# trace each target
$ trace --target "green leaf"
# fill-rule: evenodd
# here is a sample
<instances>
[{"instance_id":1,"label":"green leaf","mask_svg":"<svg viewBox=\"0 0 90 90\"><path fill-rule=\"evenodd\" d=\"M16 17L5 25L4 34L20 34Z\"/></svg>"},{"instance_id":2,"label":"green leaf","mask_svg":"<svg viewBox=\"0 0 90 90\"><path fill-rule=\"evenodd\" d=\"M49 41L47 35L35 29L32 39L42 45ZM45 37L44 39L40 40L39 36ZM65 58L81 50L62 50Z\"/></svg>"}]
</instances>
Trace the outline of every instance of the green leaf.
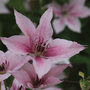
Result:
<instances>
[{"instance_id":1,"label":"green leaf","mask_svg":"<svg viewBox=\"0 0 90 90\"><path fill-rule=\"evenodd\" d=\"M79 82L80 84L81 89L84 90L88 90L90 85L90 81L87 80L85 81L81 79Z\"/></svg>"},{"instance_id":2,"label":"green leaf","mask_svg":"<svg viewBox=\"0 0 90 90\"><path fill-rule=\"evenodd\" d=\"M25 9L23 4L23 0L10 0L8 4L9 4L9 6L13 7L17 10L23 13L25 12Z\"/></svg>"},{"instance_id":3,"label":"green leaf","mask_svg":"<svg viewBox=\"0 0 90 90\"><path fill-rule=\"evenodd\" d=\"M80 75L83 79L84 81L84 73L80 71L79 72L79 77Z\"/></svg>"},{"instance_id":4,"label":"green leaf","mask_svg":"<svg viewBox=\"0 0 90 90\"><path fill-rule=\"evenodd\" d=\"M12 76L9 77L9 78L5 80L5 83L7 87L11 88L14 77Z\"/></svg>"}]
</instances>

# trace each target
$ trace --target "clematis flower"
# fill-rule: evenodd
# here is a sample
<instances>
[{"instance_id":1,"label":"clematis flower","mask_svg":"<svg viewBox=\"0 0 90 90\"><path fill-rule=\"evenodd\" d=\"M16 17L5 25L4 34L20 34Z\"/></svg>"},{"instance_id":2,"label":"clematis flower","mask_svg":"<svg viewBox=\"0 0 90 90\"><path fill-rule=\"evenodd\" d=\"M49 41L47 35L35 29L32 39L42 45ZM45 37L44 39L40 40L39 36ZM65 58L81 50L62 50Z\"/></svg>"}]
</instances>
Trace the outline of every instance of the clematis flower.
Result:
<instances>
[{"instance_id":1,"label":"clematis flower","mask_svg":"<svg viewBox=\"0 0 90 90\"><path fill-rule=\"evenodd\" d=\"M10 0L0 0L0 12L1 14L5 14L10 13L8 9L7 9L5 5L6 5L6 3Z\"/></svg>"},{"instance_id":2,"label":"clematis flower","mask_svg":"<svg viewBox=\"0 0 90 90\"><path fill-rule=\"evenodd\" d=\"M75 32L80 33L81 31L81 24L78 18L84 18L88 16L90 16L90 8L89 8L85 6L84 7L85 0L69 0L69 4L65 4L62 6L61 6L54 2L53 5L53 10L57 18L58 16L58 18L53 20L53 26L56 32L57 33L58 33L64 30L65 26L68 26L68 28Z\"/></svg>"},{"instance_id":3,"label":"clematis flower","mask_svg":"<svg viewBox=\"0 0 90 90\"><path fill-rule=\"evenodd\" d=\"M34 66L32 64L28 63L25 64L19 69L15 72L12 73L13 76L19 81L27 88L34 89L36 90L50 87L57 84L61 82L58 78L54 77L58 74L61 73L64 69L68 67L69 64L63 65L52 67L49 71L49 72L42 76L43 77L39 79L39 78L36 72L35 71Z\"/></svg>"},{"instance_id":4,"label":"clematis flower","mask_svg":"<svg viewBox=\"0 0 90 90\"><path fill-rule=\"evenodd\" d=\"M13 83L10 89L11 90L26 90L24 86L16 79L14 79Z\"/></svg>"},{"instance_id":5,"label":"clematis flower","mask_svg":"<svg viewBox=\"0 0 90 90\"><path fill-rule=\"evenodd\" d=\"M85 49L85 47L75 42L70 41L62 39L57 39L50 41L52 40L50 40L53 33L52 27L51 26L52 12L52 6L47 10L46 10L44 14L42 16L40 20L39 26L35 29L35 28L32 22L26 17L20 13L15 10L14 9L16 20L16 22L19 27L25 35L26 36L22 35L12 36L8 38L1 37L2 42L6 45L9 50L13 52L18 54L22 54L24 55L29 54L33 56L33 64L35 68L35 70L39 77L40 78L50 70L51 66L51 64L55 61L59 59L66 58L68 58L76 54L77 54L84 49Z\"/></svg>"},{"instance_id":6,"label":"clematis flower","mask_svg":"<svg viewBox=\"0 0 90 90\"><path fill-rule=\"evenodd\" d=\"M30 56L25 56L17 55L9 51L8 50L5 54L4 52L0 51L0 82L4 80L10 76L11 74L11 72L13 72L20 68L21 66L30 60Z\"/></svg>"}]
</instances>

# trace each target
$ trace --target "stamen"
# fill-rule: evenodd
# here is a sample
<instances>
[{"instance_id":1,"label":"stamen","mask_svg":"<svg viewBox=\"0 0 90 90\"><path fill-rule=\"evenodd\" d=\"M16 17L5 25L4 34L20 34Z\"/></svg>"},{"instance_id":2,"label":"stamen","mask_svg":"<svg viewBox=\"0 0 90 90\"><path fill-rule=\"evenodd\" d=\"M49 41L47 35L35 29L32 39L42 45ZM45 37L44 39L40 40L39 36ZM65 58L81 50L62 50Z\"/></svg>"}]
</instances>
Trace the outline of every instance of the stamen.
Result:
<instances>
[{"instance_id":1,"label":"stamen","mask_svg":"<svg viewBox=\"0 0 90 90\"><path fill-rule=\"evenodd\" d=\"M3 61L2 64L0 66L0 74L5 74L9 66L9 61L8 63L6 59L4 63Z\"/></svg>"}]
</instances>

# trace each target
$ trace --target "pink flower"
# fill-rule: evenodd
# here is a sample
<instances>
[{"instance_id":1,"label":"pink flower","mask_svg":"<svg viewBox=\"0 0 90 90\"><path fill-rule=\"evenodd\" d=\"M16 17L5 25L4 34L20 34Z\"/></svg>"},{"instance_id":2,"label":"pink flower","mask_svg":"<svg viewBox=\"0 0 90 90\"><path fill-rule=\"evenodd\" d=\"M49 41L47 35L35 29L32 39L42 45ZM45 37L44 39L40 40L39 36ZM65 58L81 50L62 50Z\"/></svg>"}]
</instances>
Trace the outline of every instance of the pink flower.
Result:
<instances>
[{"instance_id":1,"label":"pink flower","mask_svg":"<svg viewBox=\"0 0 90 90\"><path fill-rule=\"evenodd\" d=\"M33 65L29 63L24 64L20 69L19 69L15 72L11 74L19 81L27 88L34 89L45 88L50 87L57 84L61 82L58 78L54 77L58 74L61 73L64 69L68 67L69 64L63 65L52 67L49 71L49 72L42 76L43 77L39 79L38 75L36 73Z\"/></svg>"},{"instance_id":2,"label":"pink flower","mask_svg":"<svg viewBox=\"0 0 90 90\"><path fill-rule=\"evenodd\" d=\"M30 60L30 56L25 56L17 55L9 51L8 50L5 54L4 52L0 51L0 82L4 80L10 76L11 74L11 72L13 72L20 68L21 66Z\"/></svg>"},{"instance_id":3,"label":"pink flower","mask_svg":"<svg viewBox=\"0 0 90 90\"><path fill-rule=\"evenodd\" d=\"M64 30L65 26L68 26L68 28L75 32L76 32L80 33L81 31L81 24L78 18L84 18L88 16L90 16L90 8L89 8L85 6L84 7L85 0L70 0L69 4L65 4L62 6L59 5L54 2L53 5L53 10L56 16L60 18L58 19L54 19L53 24L54 30L55 28L56 33L58 33Z\"/></svg>"},{"instance_id":4,"label":"pink flower","mask_svg":"<svg viewBox=\"0 0 90 90\"><path fill-rule=\"evenodd\" d=\"M10 89L11 90L26 90L24 86L23 88L23 85L16 79L14 79L13 83Z\"/></svg>"},{"instance_id":5,"label":"pink flower","mask_svg":"<svg viewBox=\"0 0 90 90\"><path fill-rule=\"evenodd\" d=\"M26 36L20 35L14 36L7 38L5 38L1 37L2 42L6 45L9 50L15 53L20 54L25 54L23 55L29 54L33 56L34 56L33 59L33 64L35 68L35 70L39 77L40 78L50 70L51 66L51 65L54 61L59 59L66 58L70 57L78 53L84 49L85 49L85 47L75 42L70 41L62 39L57 39L50 41L49 41L53 33L52 27L51 26L52 12L52 5L42 16L40 20L40 22L39 26L35 29L35 28L32 22L26 17L15 10L14 13L15 11L16 22L19 27L25 35Z\"/></svg>"},{"instance_id":6,"label":"pink flower","mask_svg":"<svg viewBox=\"0 0 90 90\"><path fill-rule=\"evenodd\" d=\"M6 5L6 3L10 0L0 0L0 12L1 14L5 14L10 13L8 9L7 9L5 5Z\"/></svg>"}]
</instances>

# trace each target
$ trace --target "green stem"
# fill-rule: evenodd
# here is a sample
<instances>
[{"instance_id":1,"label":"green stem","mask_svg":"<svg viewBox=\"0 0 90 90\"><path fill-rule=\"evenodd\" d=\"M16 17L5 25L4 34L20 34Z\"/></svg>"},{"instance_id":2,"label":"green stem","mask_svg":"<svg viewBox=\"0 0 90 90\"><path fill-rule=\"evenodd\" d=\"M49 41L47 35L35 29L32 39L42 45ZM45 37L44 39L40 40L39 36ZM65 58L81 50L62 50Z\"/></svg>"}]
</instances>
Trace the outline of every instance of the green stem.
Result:
<instances>
[{"instance_id":1,"label":"green stem","mask_svg":"<svg viewBox=\"0 0 90 90\"><path fill-rule=\"evenodd\" d=\"M1 90L1 81L0 83L0 90Z\"/></svg>"}]
</instances>

